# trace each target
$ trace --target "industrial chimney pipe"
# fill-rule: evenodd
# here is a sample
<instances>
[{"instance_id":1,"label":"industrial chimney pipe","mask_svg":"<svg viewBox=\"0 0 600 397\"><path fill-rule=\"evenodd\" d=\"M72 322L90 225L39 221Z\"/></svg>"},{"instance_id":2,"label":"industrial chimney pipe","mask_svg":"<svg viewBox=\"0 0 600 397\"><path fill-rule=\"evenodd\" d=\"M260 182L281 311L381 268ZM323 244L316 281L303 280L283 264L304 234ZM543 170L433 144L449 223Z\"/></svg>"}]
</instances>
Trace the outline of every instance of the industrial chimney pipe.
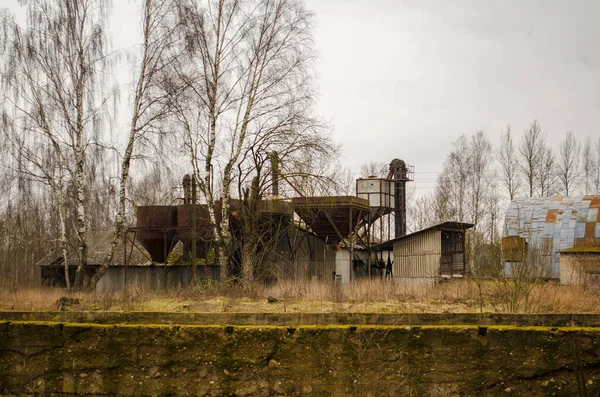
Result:
<instances>
[{"instance_id":1,"label":"industrial chimney pipe","mask_svg":"<svg viewBox=\"0 0 600 397\"><path fill-rule=\"evenodd\" d=\"M402 160L398 159L394 159L390 164L388 178L394 179L394 196L395 226L395 237L397 238L406 235L406 182L409 180L406 163Z\"/></svg>"}]
</instances>

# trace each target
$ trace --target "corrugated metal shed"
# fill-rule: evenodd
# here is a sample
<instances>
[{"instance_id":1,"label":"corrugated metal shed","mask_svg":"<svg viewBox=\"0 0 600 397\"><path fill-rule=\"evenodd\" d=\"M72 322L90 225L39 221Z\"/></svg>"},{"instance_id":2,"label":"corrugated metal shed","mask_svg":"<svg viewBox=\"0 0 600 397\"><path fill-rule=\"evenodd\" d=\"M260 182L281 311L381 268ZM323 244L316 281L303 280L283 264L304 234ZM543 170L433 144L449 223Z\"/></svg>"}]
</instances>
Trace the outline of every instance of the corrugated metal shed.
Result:
<instances>
[{"instance_id":1,"label":"corrugated metal shed","mask_svg":"<svg viewBox=\"0 0 600 397\"><path fill-rule=\"evenodd\" d=\"M560 251L575 247L579 248L600 246L600 196L584 196L582 197L550 197L518 198L511 203L506 214L504 236L509 237L521 237L526 239L528 249L539 249L542 255L548 257L551 268L549 273L550 277L560 277Z\"/></svg>"},{"instance_id":2,"label":"corrugated metal shed","mask_svg":"<svg viewBox=\"0 0 600 397\"><path fill-rule=\"evenodd\" d=\"M436 278L440 276L440 268L442 252L441 245L441 230L432 229L427 232L408 236L395 242L393 247L394 257L394 278Z\"/></svg>"},{"instance_id":3,"label":"corrugated metal shed","mask_svg":"<svg viewBox=\"0 0 600 397\"><path fill-rule=\"evenodd\" d=\"M376 250L393 250L394 261L393 268L393 278L398 279L407 279L434 282L441 277L465 276L464 232L473 226L472 224L456 222L445 222L426 229L379 244L372 248Z\"/></svg>"}]
</instances>

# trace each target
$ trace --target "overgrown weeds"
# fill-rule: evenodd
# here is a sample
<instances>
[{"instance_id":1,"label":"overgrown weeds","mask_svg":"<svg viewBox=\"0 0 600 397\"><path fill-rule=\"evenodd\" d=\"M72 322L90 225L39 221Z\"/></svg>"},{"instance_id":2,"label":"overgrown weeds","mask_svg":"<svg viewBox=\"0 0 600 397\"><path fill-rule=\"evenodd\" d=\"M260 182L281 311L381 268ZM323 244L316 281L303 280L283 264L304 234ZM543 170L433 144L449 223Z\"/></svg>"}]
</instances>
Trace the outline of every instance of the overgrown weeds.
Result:
<instances>
[{"instance_id":1,"label":"overgrown weeds","mask_svg":"<svg viewBox=\"0 0 600 397\"><path fill-rule=\"evenodd\" d=\"M477 312L512 313L600 313L600 287L567 286L552 282L532 281L518 287L510 285L511 281L455 279L439 284L377 279L363 279L343 286L325 282L301 280L287 280L271 285L255 284L250 287L237 284L208 281L193 287L164 290L145 290L129 287L122 291L86 293L80 292L68 295L76 304L63 305L62 310L97 311L176 311L227 312L389 312L454 313ZM56 302L68 294L61 288L19 288L13 287L0 289L0 310L57 310ZM273 303L266 302L268 297L275 298ZM525 289L526 294L516 293L521 289Z\"/></svg>"}]
</instances>

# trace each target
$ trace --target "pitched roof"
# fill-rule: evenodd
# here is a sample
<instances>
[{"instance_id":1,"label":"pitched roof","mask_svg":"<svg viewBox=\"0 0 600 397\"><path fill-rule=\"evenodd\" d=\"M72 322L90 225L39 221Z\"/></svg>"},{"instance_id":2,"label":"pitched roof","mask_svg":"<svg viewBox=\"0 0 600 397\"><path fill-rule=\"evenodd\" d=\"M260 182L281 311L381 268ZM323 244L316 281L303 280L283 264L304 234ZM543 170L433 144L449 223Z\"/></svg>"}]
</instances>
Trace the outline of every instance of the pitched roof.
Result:
<instances>
[{"instance_id":1,"label":"pitched roof","mask_svg":"<svg viewBox=\"0 0 600 397\"><path fill-rule=\"evenodd\" d=\"M379 250L391 250L393 247L393 243L411 237L421 234L436 230L451 231L465 231L468 229L472 228L475 224L458 222L449 221L434 225L416 232L392 239L382 243L372 246L372 249Z\"/></svg>"},{"instance_id":2,"label":"pitched roof","mask_svg":"<svg viewBox=\"0 0 600 397\"><path fill-rule=\"evenodd\" d=\"M89 232L87 237L88 257L88 265L99 265L103 264L113 239L113 231L99 231L95 232ZM146 251L136 239L133 247L129 238L127 244L127 254L128 264L133 265L145 265L151 263L150 257ZM41 266L54 265L62 263L62 249L58 247L47 255L36 264ZM117 240L117 247L110 265L122 265L124 261L124 254L123 239ZM70 264L76 265L78 256L76 239L72 239L67 247Z\"/></svg>"}]
</instances>

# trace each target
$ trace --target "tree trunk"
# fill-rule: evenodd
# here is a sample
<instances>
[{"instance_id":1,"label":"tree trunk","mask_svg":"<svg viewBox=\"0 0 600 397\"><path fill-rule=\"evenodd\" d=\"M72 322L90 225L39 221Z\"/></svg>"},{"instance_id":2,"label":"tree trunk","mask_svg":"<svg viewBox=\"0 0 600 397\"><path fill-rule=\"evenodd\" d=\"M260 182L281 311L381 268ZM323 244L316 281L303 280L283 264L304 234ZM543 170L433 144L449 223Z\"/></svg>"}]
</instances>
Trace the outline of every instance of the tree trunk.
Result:
<instances>
[{"instance_id":1,"label":"tree trunk","mask_svg":"<svg viewBox=\"0 0 600 397\"><path fill-rule=\"evenodd\" d=\"M244 241L242 249L242 281L245 286L251 286L254 282L255 254L254 254L256 247L255 243L252 241Z\"/></svg>"},{"instance_id":2,"label":"tree trunk","mask_svg":"<svg viewBox=\"0 0 600 397\"><path fill-rule=\"evenodd\" d=\"M83 151L81 147L81 142L79 142L76 152L76 165L77 169L76 174L76 187L77 191L76 195L77 211L77 229L78 255L79 261L76 272L74 283L74 287L80 290L83 286L83 275L85 267L87 264L87 251L86 228L86 215L84 202L85 198L84 187L84 166Z\"/></svg>"},{"instance_id":3,"label":"tree trunk","mask_svg":"<svg viewBox=\"0 0 600 397\"><path fill-rule=\"evenodd\" d=\"M119 202L118 211L115 219L114 232L109 251L102 265L91 278L89 288L91 289L95 289L97 284L102 277L104 275L113 259L119 241L123 235L125 223L126 189L129 173L134 144L135 130L131 129L128 144L122 164L121 171L121 177L119 191Z\"/></svg>"},{"instance_id":4,"label":"tree trunk","mask_svg":"<svg viewBox=\"0 0 600 397\"><path fill-rule=\"evenodd\" d=\"M68 243L67 234L66 224L65 220L66 216L66 211L62 189L61 183L59 186L51 186L52 194L58 202L59 223L60 227L60 243L63 259L66 284L67 291L70 292L72 288L70 280L69 265L69 257L67 247Z\"/></svg>"}]
</instances>

